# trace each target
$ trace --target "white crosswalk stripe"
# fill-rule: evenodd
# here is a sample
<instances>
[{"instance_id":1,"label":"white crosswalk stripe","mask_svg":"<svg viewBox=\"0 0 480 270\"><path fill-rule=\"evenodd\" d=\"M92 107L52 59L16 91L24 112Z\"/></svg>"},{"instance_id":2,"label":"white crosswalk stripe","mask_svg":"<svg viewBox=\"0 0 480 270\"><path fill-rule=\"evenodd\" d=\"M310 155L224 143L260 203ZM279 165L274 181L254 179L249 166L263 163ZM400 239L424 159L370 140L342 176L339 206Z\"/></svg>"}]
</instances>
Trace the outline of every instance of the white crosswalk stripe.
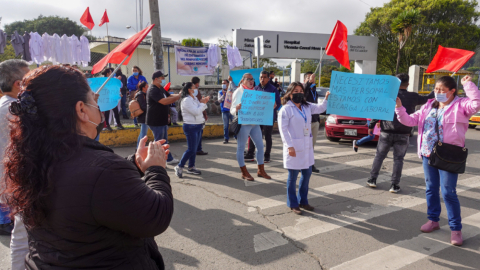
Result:
<instances>
[{"instance_id":1,"label":"white crosswalk stripe","mask_svg":"<svg viewBox=\"0 0 480 270\"><path fill-rule=\"evenodd\" d=\"M356 180L320 187L315 188L309 190L308 198L311 199L323 196L330 195L345 191L353 190L366 187L365 186L367 178L362 178ZM257 207L263 210L269 208L284 205L286 204L287 198L286 194L282 194L284 195L279 195L248 202L248 205L252 207ZM402 171L402 176L411 176L421 174L423 174L423 167L417 167ZM390 181L391 177L391 173L386 173L379 176L376 183L380 183Z\"/></svg>"},{"instance_id":2,"label":"white crosswalk stripe","mask_svg":"<svg viewBox=\"0 0 480 270\"><path fill-rule=\"evenodd\" d=\"M451 246L446 240L450 239L450 229L448 225L441 226L441 230L427 234L423 233L413 239L401 241L389 246L334 267L330 270L345 270L354 269L359 270L382 269L399 269L439 252ZM462 234L464 240L474 237L480 234L480 212L462 220L463 227Z\"/></svg>"},{"instance_id":3,"label":"white crosswalk stripe","mask_svg":"<svg viewBox=\"0 0 480 270\"><path fill-rule=\"evenodd\" d=\"M316 218L304 217L297 219L297 224L293 226L288 226L281 229L285 237L298 241L305 239L324 233L343 227L351 225L359 222L363 222L370 219L413 207L426 203L424 195L426 192L422 191L413 194L400 196L387 205L373 205L370 207L357 207L351 212L342 212L340 215L328 216L317 213ZM475 188L480 187L480 176L476 176L467 179L459 180L457 184L457 194ZM270 245L272 249L275 246Z\"/></svg>"}]
</instances>

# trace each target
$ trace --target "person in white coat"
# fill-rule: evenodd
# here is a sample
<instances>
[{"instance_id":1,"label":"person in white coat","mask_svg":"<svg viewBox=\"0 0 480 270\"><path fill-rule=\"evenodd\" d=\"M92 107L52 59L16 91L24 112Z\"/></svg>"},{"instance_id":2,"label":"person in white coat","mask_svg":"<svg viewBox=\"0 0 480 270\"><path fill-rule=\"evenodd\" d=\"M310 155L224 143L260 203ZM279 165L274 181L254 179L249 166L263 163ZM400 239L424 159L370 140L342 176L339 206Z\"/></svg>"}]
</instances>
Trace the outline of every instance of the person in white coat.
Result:
<instances>
[{"instance_id":1,"label":"person in white coat","mask_svg":"<svg viewBox=\"0 0 480 270\"><path fill-rule=\"evenodd\" d=\"M204 123L205 121L203 114L203 112L207 107L206 103L209 101L210 97L204 97L199 101L197 98L198 90L193 83L189 82L184 85L183 92L183 99L181 102L181 110L183 118L183 128L187 141L188 148L184 153L179 163L175 168L175 173L179 178L183 178L184 167L187 161L189 162L188 169L184 172L191 174L200 175L202 171L196 170L195 163L197 148L200 141Z\"/></svg>"},{"instance_id":2,"label":"person in white coat","mask_svg":"<svg viewBox=\"0 0 480 270\"><path fill-rule=\"evenodd\" d=\"M331 92L327 92L324 100L322 104L309 103L305 100L303 85L299 82L293 82L288 88L282 102L283 106L280 111L278 119L279 129L283 144L283 152L284 168L288 169L287 190L287 206L296 214L302 214L301 208L311 211L315 208L310 206L307 199L309 186L309 180L312 173L312 166L314 163L314 154L312 142L311 119L312 114L319 114L326 111L328 97ZM296 184L297 176L301 172L298 195L296 193Z\"/></svg>"}]
</instances>

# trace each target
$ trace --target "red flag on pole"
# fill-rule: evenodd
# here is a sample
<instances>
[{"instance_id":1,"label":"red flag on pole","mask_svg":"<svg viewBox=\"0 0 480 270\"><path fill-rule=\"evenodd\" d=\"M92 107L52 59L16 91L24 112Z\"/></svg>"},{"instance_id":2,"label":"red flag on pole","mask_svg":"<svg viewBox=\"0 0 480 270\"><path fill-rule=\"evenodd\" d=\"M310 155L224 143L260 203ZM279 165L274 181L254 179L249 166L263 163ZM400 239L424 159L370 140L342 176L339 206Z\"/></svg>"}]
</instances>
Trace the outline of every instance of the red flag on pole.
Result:
<instances>
[{"instance_id":1,"label":"red flag on pole","mask_svg":"<svg viewBox=\"0 0 480 270\"><path fill-rule=\"evenodd\" d=\"M427 68L426 73L430 73L442 69L447 70L453 72L457 72L476 52L459 49L442 47L440 44L438 50L432 61Z\"/></svg>"},{"instance_id":2,"label":"red flag on pole","mask_svg":"<svg viewBox=\"0 0 480 270\"><path fill-rule=\"evenodd\" d=\"M94 65L91 73L95 74L103 70L104 67L109 63L115 64L119 64L123 63L123 65L127 65L129 62L133 53L137 47L143 40L145 37L151 30L155 25L153 24L146 28L131 37L122 43L114 49L108 54L98 62Z\"/></svg>"},{"instance_id":3,"label":"red flag on pole","mask_svg":"<svg viewBox=\"0 0 480 270\"><path fill-rule=\"evenodd\" d=\"M338 21L337 22L328 42L326 48L326 54L334 57L341 65L350 70L347 36L348 32L346 26L342 22Z\"/></svg>"},{"instance_id":4,"label":"red flag on pole","mask_svg":"<svg viewBox=\"0 0 480 270\"><path fill-rule=\"evenodd\" d=\"M89 11L89 7L87 7L87 8L82 16L81 15L80 22L84 25L89 29L92 30L92 29L94 26L94 22Z\"/></svg>"},{"instance_id":5,"label":"red flag on pole","mask_svg":"<svg viewBox=\"0 0 480 270\"><path fill-rule=\"evenodd\" d=\"M109 23L109 19L107 13L107 12L105 9L104 15L102 17L98 26L100 27L105 23Z\"/></svg>"}]
</instances>

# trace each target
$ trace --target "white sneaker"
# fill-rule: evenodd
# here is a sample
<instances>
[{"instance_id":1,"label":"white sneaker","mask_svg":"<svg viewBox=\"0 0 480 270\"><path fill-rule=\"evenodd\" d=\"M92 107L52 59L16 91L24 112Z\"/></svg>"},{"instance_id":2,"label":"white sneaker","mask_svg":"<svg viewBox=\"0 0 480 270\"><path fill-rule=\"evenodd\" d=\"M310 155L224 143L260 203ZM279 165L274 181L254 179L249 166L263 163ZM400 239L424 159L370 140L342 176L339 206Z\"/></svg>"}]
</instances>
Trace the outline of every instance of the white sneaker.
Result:
<instances>
[{"instance_id":1,"label":"white sneaker","mask_svg":"<svg viewBox=\"0 0 480 270\"><path fill-rule=\"evenodd\" d=\"M178 164L179 162L179 160L174 158L173 160L169 161L167 161L168 166L169 165Z\"/></svg>"}]
</instances>

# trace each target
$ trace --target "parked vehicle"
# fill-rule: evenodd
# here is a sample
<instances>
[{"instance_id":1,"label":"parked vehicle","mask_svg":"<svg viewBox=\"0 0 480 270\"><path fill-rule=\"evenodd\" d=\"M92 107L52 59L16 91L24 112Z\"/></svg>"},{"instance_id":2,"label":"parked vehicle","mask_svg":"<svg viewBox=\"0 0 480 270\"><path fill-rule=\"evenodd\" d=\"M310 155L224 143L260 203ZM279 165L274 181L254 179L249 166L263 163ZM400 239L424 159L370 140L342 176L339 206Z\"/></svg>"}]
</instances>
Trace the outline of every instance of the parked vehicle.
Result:
<instances>
[{"instance_id":1,"label":"parked vehicle","mask_svg":"<svg viewBox=\"0 0 480 270\"><path fill-rule=\"evenodd\" d=\"M337 142L342 139L351 140L357 140L362 138L368 135L367 118L361 118L344 116L340 116L332 114L327 117L325 124L325 137L330 141ZM379 137L376 135L373 141L378 141Z\"/></svg>"},{"instance_id":2,"label":"parked vehicle","mask_svg":"<svg viewBox=\"0 0 480 270\"><path fill-rule=\"evenodd\" d=\"M469 128L474 128L479 125L480 125L480 112L478 112L472 116L469 120Z\"/></svg>"}]
</instances>

